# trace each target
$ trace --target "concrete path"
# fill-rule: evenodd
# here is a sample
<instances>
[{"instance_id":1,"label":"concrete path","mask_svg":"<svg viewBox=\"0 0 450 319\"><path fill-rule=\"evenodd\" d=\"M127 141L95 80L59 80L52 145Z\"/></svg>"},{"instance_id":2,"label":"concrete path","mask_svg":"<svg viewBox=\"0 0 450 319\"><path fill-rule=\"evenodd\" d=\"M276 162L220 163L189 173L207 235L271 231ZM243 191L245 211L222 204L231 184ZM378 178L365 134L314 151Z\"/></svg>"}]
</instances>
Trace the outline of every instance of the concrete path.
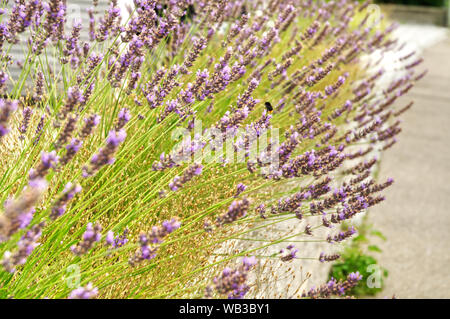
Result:
<instances>
[{"instance_id":1,"label":"concrete path","mask_svg":"<svg viewBox=\"0 0 450 319\"><path fill-rule=\"evenodd\" d=\"M403 115L402 132L396 145L384 153L380 169L380 177L394 177L395 183L386 193L387 200L369 212L369 221L388 238L386 242L375 242L384 251L376 255L381 265L389 270L389 276L386 280L386 288L377 297L389 297L394 294L399 298L450 298L450 37L424 50L425 66L429 70L429 74L411 90L410 94L399 102L405 104L411 100L415 101L414 107Z\"/></svg>"}]
</instances>

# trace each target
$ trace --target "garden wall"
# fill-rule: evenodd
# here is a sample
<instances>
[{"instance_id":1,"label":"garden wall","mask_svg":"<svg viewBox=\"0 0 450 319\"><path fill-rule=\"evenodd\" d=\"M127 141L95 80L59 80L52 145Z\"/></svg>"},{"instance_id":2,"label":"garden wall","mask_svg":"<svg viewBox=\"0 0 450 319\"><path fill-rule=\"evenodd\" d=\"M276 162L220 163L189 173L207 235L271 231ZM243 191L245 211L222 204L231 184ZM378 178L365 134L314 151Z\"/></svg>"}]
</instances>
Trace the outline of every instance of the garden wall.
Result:
<instances>
[{"instance_id":1,"label":"garden wall","mask_svg":"<svg viewBox=\"0 0 450 319\"><path fill-rule=\"evenodd\" d=\"M407 23L430 24L442 26L448 26L448 9L444 7L436 7L414 6L409 5L387 4L380 4L380 6L389 16L393 20L400 22Z\"/></svg>"}]
</instances>

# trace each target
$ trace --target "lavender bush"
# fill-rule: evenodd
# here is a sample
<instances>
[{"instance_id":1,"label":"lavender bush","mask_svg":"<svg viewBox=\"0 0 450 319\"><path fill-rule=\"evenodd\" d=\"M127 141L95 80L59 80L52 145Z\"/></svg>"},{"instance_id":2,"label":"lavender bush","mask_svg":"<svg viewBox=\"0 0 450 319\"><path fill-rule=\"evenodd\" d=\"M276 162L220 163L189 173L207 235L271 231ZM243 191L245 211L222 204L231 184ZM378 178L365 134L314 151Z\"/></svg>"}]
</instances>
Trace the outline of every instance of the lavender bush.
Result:
<instances>
[{"instance_id":1,"label":"lavender bush","mask_svg":"<svg viewBox=\"0 0 450 319\"><path fill-rule=\"evenodd\" d=\"M316 256L306 256L294 246L296 241L317 241L336 245L357 233L357 228L340 229L339 225L386 199L380 193L394 182L390 178L378 181L371 175L381 153L392 146L401 130L399 117L412 105L397 103L425 73L415 72L422 60L409 52L402 56L396 69L385 69L370 57L375 53L401 52L404 46L390 35L396 25L370 17L369 2L293 0L258 0L170 1L134 0L127 13L119 9L117 0L112 0L104 13L94 0L88 12L82 12L89 24L69 16L65 0L2 0L0 31L1 64L0 135L0 259L0 296L14 298L238 298L254 296L255 283L251 273L268 259L281 263L313 258L319 264L340 258L335 253L318 251ZM362 278L356 272L342 282L332 280L320 287L300 292L292 297L320 298L342 296ZM288 221L301 226L301 232L271 233L271 226ZM73 264L80 270L75 284L68 280ZM282 243L287 248L267 256L268 248ZM19 46L26 55L20 62L11 52ZM14 77L9 70L20 65L20 76ZM247 246L236 245L236 241L247 241ZM259 238L250 236L260 229Z\"/></svg>"}]
</instances>

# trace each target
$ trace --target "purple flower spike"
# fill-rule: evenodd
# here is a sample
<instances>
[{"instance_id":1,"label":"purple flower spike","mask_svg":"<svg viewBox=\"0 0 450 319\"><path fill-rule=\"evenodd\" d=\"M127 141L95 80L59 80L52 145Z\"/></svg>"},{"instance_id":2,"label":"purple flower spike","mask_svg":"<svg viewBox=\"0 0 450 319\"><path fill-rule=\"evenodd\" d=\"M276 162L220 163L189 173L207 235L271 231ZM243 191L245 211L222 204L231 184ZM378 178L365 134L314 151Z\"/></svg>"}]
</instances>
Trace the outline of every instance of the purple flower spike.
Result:
<instances>
[{"instance_id":1,"label":"purple flower spike","mask_svg":"<svg viewBox=\"0 0 450 319\"><path fill-rule=\"evenodd\" d=\"M296 258L296 253L299 251L292 245L288 245L286 249L287 249L287 254L285 254L279 259L284 262L290 261ZM281 253L285 253L285 251L283 250L281 250Z\"/></svg>"},{"instance_id":2,"label":"purple flower spike","mask_svg":"<svg viewBox=\"0 0 450 319\"><path fill-rule=\"evenodd\" d=\"M117 235L116 237L113 231L109 231L106 236L105 239L106 243L114 249L124 246L128 241L127 237L126 237L128 233L128 229L125 229L122 235Z\"/></svg>"},{"instance_id":3,"label":"purple flower spike","mask_svg":"<svg viewBox=\"0 0 450 319\"><path fill-rule=\"evenodd\" d=\"M248 274L249 272L256 263L256 259L253 255L252 257L244 257L241 264L238 268L234 269L228 267L224 268L220 276L219 277L215 277L213 281L214 285L214 289L212 287L208 287L207 291L211 292L215 290L219 295L228 297L230 299L240 299L244 297L250 288L247 284Z\"/></svg>"},{"instance_id":4,"label":"purple flower spike","mask_svg":"<svg viewBox=\"0 0 450 319\"><path fill-rule=\"evenodd\" d=\"M236 193L234 197L238 197L242 192L244 192L247 187L247 186L241 183L240 182L237 186Z\"/></svg>"},{"instance_id":5,"label":"purple flower spike","mask_svg":"<svg viewBox=\"0 0 450 319\"><path fill-rule=\"evenodd\" d=\"M66 184L66 185L61 196L55 201L51 209L50 217L53 221L54 220L62 215L66 212L67 205L71 199L73 199L76 194L80 192L82 190L81 186L77 184L75 185L70 182Z\"/></svg>"},{"instance_id":6,"label":"purple flower spike","mask_svg":"<svg viewBox=\"0 0 450 319\"><path fill-rule=\"evenodd\" d=\"M29 181L30 183L34 181L35 180L39 180L45 177L45 176L48 172L50 168L55 168L59 160L59 156L56 155L56 151L53 151L48 153L44 152L41 153L41 161L39 165L34 169L31 169L29 175Z\"/></svg>"},{"instance_id":7,"label":"purple flower spike","mask_svg":"<svg viewBox=\"0 0 450 319\"><path fill-rule=\"evenodd\" d=\"M351 273L347 276L346 280L337 282L333 277L329 282L317 288L313 287L307 292L303 292L302 295L303 298L307 297L315 299L320 298L329 298L332 296L344 296L346 292L350 290L357 285L360 280L362 280L362 276L357 272L355 273Z\"/></svg>"},{"instance_id":8,"label":"purple flower spike","mask_svg":"<svg viewBox=\"0 0 450 319\"><path fill-rule=\"evenodd\" d=\"M233 203L229 206L228 211L217 217L216 224L219 227L233 222L240 218L244 217L245 216L250 205L250 201L246 198L243 198L242 200L231 202Z\"/></svg>"},{"instance_id":9,"label":"purple flower spike","mask_svg":"<svg viewBox=\"0 0 450 319\"><path fill-rule=\"evenodd\" d=\"M322 262L329 262L334 261L340 258L340 254L327 255L326 256L324 252L322 252L319 257L319 261Z\"/></svg>"},{"instance_id":10,"label":"purple flower spike","mask_svg":"<svg viewBox=\"0 0 450 319\"><path fill-rule=\"evenodd\" d=\"M243 261L243 265L248 269L249 269L255 265L256 265L257 261L255 256L250 256L252 257L244 257L242 261Z\"/></svg>"},{"instance_id":11,"label":"purple flower spike","mask_svg":"<svg viewBox=\"0 0 450 319\"><path fill-rule=\"evenodd\" d=\"M21 238L17 244L17 250L13 253L6 251L1 262L1 264L5 270L11 273L15 273L15 267L25 264L28 257L39 244L37 242L41 236L42 232L42 229L45 225L44 221L39 224L35 225L28 231Z\"/></svg>"},{"instance_id":12,"label":"purple flower spike","mask_svg":"<svg viewBox=\"0 0 450 319\"><path fill-rule=\"evenodd\" d=\"M31 116L33 112L33 111L30 107L26 107L23 111L23 119L20 127L19 130L22 135L19 137L22 139L26 138L24 136L27 132Z\"/></svg>"},{"instance_id":13,"label":"purple flower spike","mask_svg":"<svg viewBox=\"0 0 450 319\"><path fill-rule=\"evenodd\" d=\"M62 166L66 165L76 154L81 148L83 144L83 142L75 138L71 140L71 142L67 145L66 146L66 152L59 162L59 165Z\"/></svg>"},{"instance_id":14,"label":"purple flower spike","mask_svg":"<svg viewBox=\"0 0 450 319\"><path fill-rule=\"evenodd\" d=\"M94 128L95 127L99 124L100 120L100 116L95 114L84 119L85 124L80 133L80 138L83 139L87 138L92 132Z\"/></svg>"},{"instance_id":15,"label":"purple flower spike","mask_svg":"<svg viewBox=\"0 0 450 319\"><path fill-rule=\"evenodd\" d=\"M139 241L141 246L140 248L133 257L129 259L129 263L133 266L140 262L144 260L149 260L155 258L160 245L163 241L165 237L181 226L181 224L178 219L175 217L170 220L164 221L161 226L154 226L150 232L146 234L142 232L139 237Z\"/></svg>"},{"instance_id":16,"label":"purple flower spike","mask_svg":"<svg viewBox=\"0 0 450 319\"><path fill-rule=\"evenodd\" d=\"M94 227L92 223L88 223L86 230L82 237L82 241L80 242L76 245L71 246L71 251L76 255L80 256L87 253L93 246L95 242L99 242L101 239L101 232L102 228L100 224L95 224L95 226Z\"/></svg>"},{"instance_id":17,"label":"purple flower spike","mask_svg":"<svg viewBox=\"0 0 450 319\"><path fill-rule=\"evenodd\" d=\"M184 171L182 176L176 176L169 185L169 187L172 191L176 191L183 187L183 185L191 180L196 176L200 175L202 172L203 166L200 164L193 164Z\"/></svg>"},{"instance_id":18,"label":"purple flower spike","mask_svg":"<svg viewBox=\"0 0 450 319\"><path fill-rule=\"evenodd\" d=\"M175 219L173 219L169 221L164 221L162 224L163 227L167 233L170 233L177 229L181 226L181 224L178 220L174 218Z\"/></svg>"},{"instance_id":19,"label":"purple flower spike","mask_svg":"<svg viewBox=\"0 0 450 319\"><path fill-rule=\"evenodd\" d=\"M128 109L126 108L124 108L120 110L118 116L118 122L116 126L116 130L118 130L122 129L125 125L130 120L131 116Z\"/></svg>"},{"instance_id":20,"label":"purple flower spike","mask_svg":"<svg viewBox=\"0 0 450 319\"><path fill-rule=\"evenodd\" d=\"M108 135L106 142L108 142L104 148L100 148L98 153L92 156L89 166L83 166L83 177L87 177L91 176L95 173L102 167L106 165L110 165L114 163L115 159L113 156L117 150L119 144L123 142L127 135L124 129L118 130L120 131L111 130Z\"/></svg>"},{"instance_id":21,"label":"purple flower spike","mask_svg":"<svg viewBox=\"0 0 450 319\"><path fill-rule=\"evenodd\" d=\"M0 138L7 134L9 132L8 121L12 113L16 110L18 105L18 101L11 101L0 99Z\"/></svg>"},{"instance_id":22,"label":"purple flower spike","mask_svg":"<svg viewBox=\"0 0 450 319\"><path fill-rule=\"evenodd\" d=\"M58 160L58 156L56 156L56 152L54 151L53 151L49 153L42 153L41 157L42 163L46 168L52 168L54 167Z\"/></svg>"},{"instance_id":23,"label":"purple flower spike","mask_svg":"<svg viewBox=\"0 0 450 319\"><path fill-rule=\"evenodd\" d=\"M92 283L88 283L85 287L81 287L77 288L71 292L68 298L69 299L91 299L95 298L98 294L98 289L95 287L93 287Z\"/></svg>"},{"instance_id":24,"label":"purple flower spike","mask_svg":"<svg viewBox=\"0 0 450 319\"><path fill-rule=\"evenodd\" d=\"M108 135L107 139L107 143L114 146L117 146L125 140L126 136L126 132L123 130L117 131L111 130Z\"/></svg>"}]
</instances>

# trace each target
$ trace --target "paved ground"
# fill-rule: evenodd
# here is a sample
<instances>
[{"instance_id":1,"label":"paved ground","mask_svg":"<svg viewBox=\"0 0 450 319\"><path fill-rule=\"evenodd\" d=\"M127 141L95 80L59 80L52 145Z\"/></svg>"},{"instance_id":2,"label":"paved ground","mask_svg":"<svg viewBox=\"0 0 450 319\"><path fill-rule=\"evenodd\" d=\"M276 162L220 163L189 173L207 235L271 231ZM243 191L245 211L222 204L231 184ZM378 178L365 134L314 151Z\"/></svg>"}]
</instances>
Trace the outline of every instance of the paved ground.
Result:
<instances>
[{"instance_id":1,"label":"paved ground","mask_svg":"<svg viewBox=\"0 0 450 319\"><path fill-rule=\"evenodd\" d=\"M430 72L410 93L402 102L415 101L413 108L403 115L403 131L397 144L382 156L380 176L392 176L396 183L386 193L387 201L370 211L370 222L388 238L386 242L377 243L383 251L378 257L380 264L388 269L390 273L386 283L386 288L378 297L395 295L399 298L450 298L450 37L424 50L425 66Z\"/></svg>"}]
</instances>

